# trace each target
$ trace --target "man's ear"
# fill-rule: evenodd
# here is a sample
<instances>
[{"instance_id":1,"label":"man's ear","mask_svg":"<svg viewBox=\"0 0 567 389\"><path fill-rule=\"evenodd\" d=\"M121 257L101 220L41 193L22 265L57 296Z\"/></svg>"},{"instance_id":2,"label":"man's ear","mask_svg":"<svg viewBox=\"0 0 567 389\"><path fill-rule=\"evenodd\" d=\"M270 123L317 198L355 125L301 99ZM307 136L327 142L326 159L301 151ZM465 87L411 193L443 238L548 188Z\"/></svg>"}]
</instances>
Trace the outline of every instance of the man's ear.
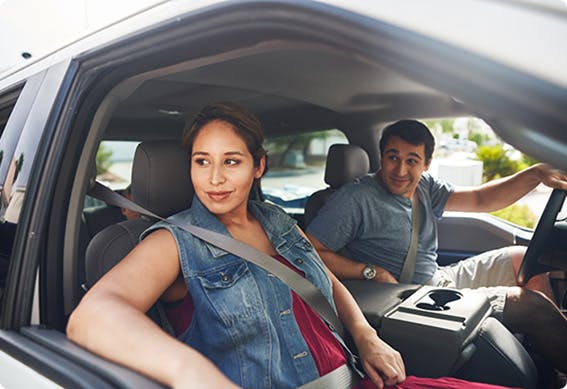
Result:
<instances>
[{"instance_id":1,"label":"man's ear","mask_svg":"<svg viewBox=\"0 0 567 389\"><path fill-rule=\"evenodd\" d=\"M266 165L266 157L264 156L260 158L259 164L256 168L256 171L254 175L255 178L258 179L262 177L265 171Z\"/></svg>"},{"instance_id":2,"label":"man's ear","mask_svg":"<svg viewBox=\"0 0 567 389\"><path fill-rule=\"evenodd\" d=\"M429 158L429 160L427 160L424 166L424 171L427 171L429 168L431 164L432 160L432 158Z\"/></svg>"}]
</instances>

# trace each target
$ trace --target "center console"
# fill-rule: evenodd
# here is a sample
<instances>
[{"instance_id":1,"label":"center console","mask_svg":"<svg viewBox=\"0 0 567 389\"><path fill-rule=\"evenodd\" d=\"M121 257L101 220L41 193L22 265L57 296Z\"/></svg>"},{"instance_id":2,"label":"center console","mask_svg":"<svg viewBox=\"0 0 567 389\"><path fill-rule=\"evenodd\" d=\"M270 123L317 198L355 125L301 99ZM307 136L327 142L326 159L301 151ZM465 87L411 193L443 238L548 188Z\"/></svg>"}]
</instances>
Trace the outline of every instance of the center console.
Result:
<instances>
[{"instance_id":1,"label":"center console","mask_svg":"<svg viewBox=\"0 0 567 389\"><path fill-rule=\"evenodd\" d=\"M498 321L491 317L492 310L485 294L474 290L459 290L426 286L395 284L387 284L364 281L344 281L345 285L351 292L372 326L378 331L379 336L401 353L408 375L433 377L452 376L477 381L516 387L535 388L537 379L537 373L532 360L518 340Z\"/></svg>"}]
</instances>

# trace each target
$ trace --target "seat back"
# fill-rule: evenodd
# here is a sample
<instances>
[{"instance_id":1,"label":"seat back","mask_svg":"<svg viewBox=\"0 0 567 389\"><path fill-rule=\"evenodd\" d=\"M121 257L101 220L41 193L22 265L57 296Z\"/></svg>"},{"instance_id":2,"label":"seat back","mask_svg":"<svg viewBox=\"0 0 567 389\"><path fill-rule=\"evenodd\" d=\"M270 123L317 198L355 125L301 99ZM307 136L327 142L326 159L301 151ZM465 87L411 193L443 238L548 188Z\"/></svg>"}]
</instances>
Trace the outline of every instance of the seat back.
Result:
<instances>
[{"instance_id":1,"label":"seat back","mask_svg":"<svg viewBox=\"0 0 567 389\"><path fill-rule=\"evenodd\" d=\"M193 196L193 190L190 178L190 162L187 152L181 145L179 141L161 140L143 142L138 145L135 154L132 169L132 197L134 202L163 217L167 217L190 207ZM105 228L95 235L88 245L85 258L86 288L90 287L137 245L140 233L156 222L143 216L138 219L123 221Z\"/></svg>"},{"instance_id":2,"label":"seat back","mask_svg":"<svg viewBox=\"0 0 567 389\"><path fill-rule=\"evenodd\" d=\"M317 214L328 198L332 193L343 185L353 181L362 177L368 173L370 168L369 158L365 150L358 146L350 144L335 144L330 147L327 157L324 180L329 186L328 188L315 192L310 196L305 205L305 229Z\"/></svg>"}]
</instances>

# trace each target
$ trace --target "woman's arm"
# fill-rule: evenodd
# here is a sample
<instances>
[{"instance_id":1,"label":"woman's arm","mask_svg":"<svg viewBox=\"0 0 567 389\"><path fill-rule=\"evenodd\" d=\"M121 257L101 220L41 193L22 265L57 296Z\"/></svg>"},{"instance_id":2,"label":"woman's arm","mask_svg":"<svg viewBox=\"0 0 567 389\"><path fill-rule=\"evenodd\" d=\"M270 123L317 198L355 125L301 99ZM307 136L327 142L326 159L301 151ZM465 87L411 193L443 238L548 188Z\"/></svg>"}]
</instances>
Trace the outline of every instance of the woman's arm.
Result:
<instances>
[{"instance_id":1,"label":"woman's arm","mask_svg":"<svg viewBox=\"0 0 567 389\"><path fill-rule=\"evenodd\" d=\"M209 360L195 350L168 335L146 316L145 312L175 283L180 273L180 268L176 243L172 235L166 230L158 230L150 235L98 282L92 288L85 296L70 317L66 332L70 339L98 354L115 362L125 365L169 386L176 387L183 387L199 381L200 387L231 387L235 386Z\"/></svg>"},{"instance_id":2,"label":"woman's arm","mask_svg":"<svg viewBox=\"0 0 567 389\"><path fill-rule=\"evenodd\" d=\"M331 281L334 302L338 312L339 317L346 329L351 335L358 349L361 360L364 370L377 387L381 388L403 382L406 377L404 364L400 353L391 347L385 342L379 338L377 332L368 322L353 297L347 289L329 269L325 267L328 275ZM298 227L301 234L307 239L305 233Z\"/></svg>"},{"instance_id":3,"label":"woman's arm","mask_svg":"<svg viewBox=\"0 0 567 389\"><path fill-rule=\"evenodd\" d=\"M338 314L345 327L351 335L358 349L364 370L373 382L380 388L403 382L406 378L404 365L401 354L378 337L376 330L369 324L353 297L343 284L329 271L328 272L332 283L333 291L333 297L337 308Z\"/></svg>"}]
</instances>

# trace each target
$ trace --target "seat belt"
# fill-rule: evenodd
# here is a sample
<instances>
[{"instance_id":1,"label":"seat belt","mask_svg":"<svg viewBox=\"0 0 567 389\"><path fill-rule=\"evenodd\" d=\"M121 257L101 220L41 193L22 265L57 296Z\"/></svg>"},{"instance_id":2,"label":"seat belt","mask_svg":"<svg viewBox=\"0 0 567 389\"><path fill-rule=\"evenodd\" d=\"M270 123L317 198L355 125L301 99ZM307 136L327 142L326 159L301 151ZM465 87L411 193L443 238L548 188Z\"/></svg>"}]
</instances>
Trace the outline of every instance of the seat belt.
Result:
<instances>
[{"instance_id":1,"label":"seat belt","mask_svg":"<svg viewBox=\"0 0 567 389\"><path fill-rule=\"evenodd\" d=\"M409 284L413 283L413 275L414 277L416 259L420 224L421 220L421 209L417 190L412 198L412 227L410 244L402 269L399 282Z\"/></svg>"},{"instance_id":2,"label":"seat belt","mask_svg":"<svg viewBox=\"0 0 567 389\"><path fill-rule=\"evenodd\" d=\"M207 242L250 262L275 275L299 296L333 329L344 339L344 329L336 313L320 290L309 281L270 256L254 248L231 237L212 231L192 225L178 223L155 214L112 190L95 180L89 189L88 194L111 205L132 210L144 215L163 221L186 231ZM300 387L304 389L325 389L329 388L344 389L351 388L359 382L362 374L354 365L356 356L343 344L349 359L348 363Z\"/></svg>"},{"instance_id":3,"label":"seat belt","mask_svg":"<svg viewBox=\"0 0 567 389\"><path fill-rule=\"evenodd\" d=\"M285 283L313 309L342 337L344 336L344 329L336 313L319 289L306 279L270 256L254 248L231 237L193 225L179 223L161 217L131 201L96 181L88 191L89 195L99 199L111 205L129 209L168 223L184 230L203 240L253 263L276 276Z\"/></svg>"}]
</instances>

